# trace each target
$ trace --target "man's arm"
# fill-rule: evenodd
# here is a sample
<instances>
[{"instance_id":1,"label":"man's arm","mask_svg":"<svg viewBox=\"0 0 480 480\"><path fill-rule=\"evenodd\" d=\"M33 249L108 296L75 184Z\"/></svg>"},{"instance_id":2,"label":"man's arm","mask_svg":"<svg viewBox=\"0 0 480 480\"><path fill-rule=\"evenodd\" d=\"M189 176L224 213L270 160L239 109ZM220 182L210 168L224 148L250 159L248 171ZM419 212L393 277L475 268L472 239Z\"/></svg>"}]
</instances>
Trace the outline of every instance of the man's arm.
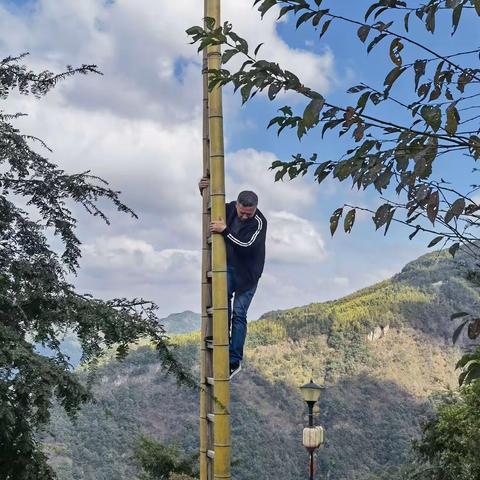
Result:
<instances>
[{"instance_id":1,"label":"man's arm","mask_svg":"<svg viewBox=\"0 0 480 480\"><path fill-rule=\"evenodd\" d=\"M261 218L260 215L256 214L254 220L252 228L248 229L247 231L243 230L239 233L233 234L230 229L226 226L221 233L222 233L226 241L230 243L234 248L240 252L247 252L252 250L257 247L258 244L265 241L267 224L266 220Z\"/></svg>"}]
</instances>

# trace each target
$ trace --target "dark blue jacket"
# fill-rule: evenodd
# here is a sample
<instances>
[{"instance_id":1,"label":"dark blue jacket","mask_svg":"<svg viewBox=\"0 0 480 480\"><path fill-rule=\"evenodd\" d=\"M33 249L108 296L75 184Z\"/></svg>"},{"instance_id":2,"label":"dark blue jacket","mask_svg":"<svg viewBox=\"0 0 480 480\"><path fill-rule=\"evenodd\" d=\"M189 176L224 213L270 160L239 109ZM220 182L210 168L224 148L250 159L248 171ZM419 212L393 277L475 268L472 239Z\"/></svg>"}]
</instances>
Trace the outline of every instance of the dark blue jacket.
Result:
<instances>
[{"instance_id":1,"label":"dark blue jacket","mask_svg":"<svg viewBox=\"0 0 480 480\"><path fill-rule=\"evenodd\" d=\"M237 234L233 234L229 228L237 214L235 201L226 204L226 223L227 227L223 233L226 242L228 266L233 267L237 294L240 293L256 285L263 271L265 260L265 248L267 221L259 209L257 209L254 217L243 222Z\"/></svg>"}]
</instances>

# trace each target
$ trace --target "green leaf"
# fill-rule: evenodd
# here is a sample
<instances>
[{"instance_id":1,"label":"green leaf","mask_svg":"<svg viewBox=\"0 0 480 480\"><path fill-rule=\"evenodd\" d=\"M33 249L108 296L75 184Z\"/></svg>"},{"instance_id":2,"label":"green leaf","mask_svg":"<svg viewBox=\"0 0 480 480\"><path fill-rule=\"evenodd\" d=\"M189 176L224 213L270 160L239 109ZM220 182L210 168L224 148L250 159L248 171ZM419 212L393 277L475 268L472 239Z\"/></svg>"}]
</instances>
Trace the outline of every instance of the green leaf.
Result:
<instances>
[{"instance_id":1,"label":"green leaf","mask_svg":"<svg viewBox=\"0 0 480 480\"><path fill-rule=\"evenodd\" d=\"M311 128L313 126L318 123L320 113L324 105L325 101L323 97L318 98L314 98L307 106L304 111L303 116L303 120L307 128Z\"/></svg>"},{"instance_id":2,"label":"green leaf","mask_svg":"<svg viewBox=\"0 0 480 480\"><path fill-rule=\"evenodd\" d=\"M396 38L391 42L390 47L390 52L389 50L390 58L393 63L399 67L402 65L402 59L400 55L400 53L403 49L404 47L400 39L401 38Z\"/></svg>"},{"instance_id":3,"label":"green leaf","mask_svg":"<svg viewBox=\"0 0 480 480\"><path fill-rule=\"evenodd\" d=\"M205 30L201 27L199 26L195 26L188 28L186 31L187 35L199 35L203 33L204 31Z\"/></svg>"},{"instance_id":4,"label":"green leaf","mask_svg":"<svg viewBox=\"0 0 480 480\"><path fill-rule=\"evenodd\" d=\"M343 207L335 210L330 218L330 231L332 236L332 238L338 226L339 219L340 219L343 213Z\"/></svg>"},{"instance_id":5,"label":"green leaf","mask_svg":"<svg viewBox=\"0 0 480 480\"><path fill-rule=\"evenodd\" d=\"M452 314L450 318L451 321L455 320L455 319L463 317L469 315L469 313L467 312L457 312L453 314Z\"/></svg>"},{"instance_id":6,"label":"green leaf","mask_svg":"<svg viewBox=\"0 0 480 480\"><path fill-rule=\"evenodd\" d=\"M264 43L260 43L259 46L258 44L254 51L254 56L256 57L260 49Z\"/></svg>"},{"instance_id":7,"label":"green leaf","mask_svg":"<svg viewBox=\"0 0 480 480\"><path fill-rule=\"evenodd\" d=\"M279 109L285 116L293 116L293 113L291 107L287 106L285 106Z\"/></svg>"},{"instance_id":8,"label":"green leaf","mask_svg":"<svg viewBox=\"0 0 480 480\"><path fill-rule=\"evenodd\" d=\"M439 106L424 105L420 111L422 118L424 119L428 126L430 126L435 133L441 127L442 116L441 110Z\"/></svg>"},{"instance_id":9,"label":"green leaf","mask_svg":"<svg viewBox=\"0 0 480 480\"><path fill-rule=\"evenodd\" d=\"M288 5L281 8L279 15L277 19L277 20L284 16L287 13L295 8L296 7L292 5Z\"/></svg>"},{"instance_id":10,"label":"green leaf","mask_svg":"<svg viewBox=\"0 0 480 480\"><path fill-rule=\"evenodd\" d=\"M437 236L429 243L427 248L430 248L434 246L440 242L444 237L445 236Z\"/></svg>"},{"instance_id":11,"label":"green leaf","mask_svg":"<svg viewBox=\"0 0 480 480\"><path fill-rule=\"evenodd\" d=\"M363 25L358 29L357 34L359 38L362 42L363 43L365 42L371 29L372 28L368 25Z\"/></svg>"},{"instance_id":12,"label":"green leaf","mask_svg":"<svg viewBox=\"0 0 480 480\"><path fill-rule=\"evenodd\" d=\"M446 132L451 136L453 136L456 134L458 126L460 120L460 116L456 107L457 102L453 102L447 109L446 112L447 116L447 120L445 128Z\"/></svg>"},{"instance_id":13,"label":"green leaf","mask_svg":"<svg viewBox=\"0 0 480 480\"><path fill-rule=\"evenodd\" d=\"M451 245L449 249L449 253L454 257L460 246L460 244L461 243L457 242L452 245Z\"/></svg>"},{"instance_id":14,"label":"green leaf","mask_svg":"<svg viewBox=\"0 0 480 480\"><path fill-rule=\"evenodd\" d=\"M418 83L423 75L425 75L425 68L427 65L427 61L425 60L415 60L415 63L413 64L413 68L415 71L415 89L416 91L418 87Z\"/></svg>"},{"instance_id":15,"label":"green leaf","mask_svg":"<svg viewBox=\"0 0 480 480\"><path fill-rule=\"evenodd\" d=\"M353 227L355 220L356 211L355 209L351 209L347 214L345 217L344 222L344 230L346 233L350 233Z\"/></svg>"},{"instance_id":16,"label":"green leaf","mask_svg":"<svg viewBox=\"0 0 480 480\"><path fill-rule=\"evenodd\" d=\"M406 31L408 32L409 30L409 17L411 13L412 12L410 12L406 14L404 18L404 26Z\"/></svg>"},{"instance_id":17,"label":"green leaf","mask_svg":"<svg viewBox=\"0 0 480 480\"><path fill-rule=\"evenodd\" d=\"M409 235L409 239L412 240L418 233L421 229L421 228L418 224L415 228L414 232L413 232Z\"/></svg>"},{"instance_id":18,"label":"green leaf","mask_svg":"<svg viewBox=\"0 0 480 480\"><path fill-rule=\"evenodd\" d=\"M452 22L453 30L451 35L454 35L458 27L463 8L463 4L461 2L458 6L453 9L452 18Z\"/></svg>"},{"instance_id":19,"label":"green leaf","mask_svg":"<svg viewBox=\"0 0 480 480\"><path fill-rule=\"evenodd\" d=\"M468 326L468 328L467 332L468 336L471 340L475 340L480 334L480 318L476 318L472 320Z\"/></svg>"},{"instance_id":20,"label":"green leaf","mask_svg":"<svg viewBox=\"0 0 480 480\"><path fill-rule=\"evenodd\" d=\"M313 27L317 27L324 15L328 13L329 10L320 10L320 11L316 13L312 21L312 25Z\"/></svg>"},{"instance_id":21,"label":"green leaf","mask_svg":"<svg viewBox=\"0 0 480 480\"><path fill-rule=\"evenodd\" d=\"M384 85L390 88L392 87L394 83L398 78L406 69L407 68L403 67L396 66L388 73L384 81Z\"/></svg>"},{"instance_id":22,"label":"green leaf","mask_svg":"<svg viewBox=\"0 0 480 480\"><path fill-rule=\"evenodd\" d=\"M377 230L387 222L391 208L392 208L391 205L387 204L382 204L376 211L374 215L373 219L376 229Z\"/></svg>"},{"instance_id":23,"label":"green leaf","mask_svg":"<svg viewBox=\"0 0 480 480\"><path fill-rule=\"evenodd\" d=\"M383 33L374 38L370 43L367 48L367 53L371 53L369 52L384 38L389 34Z\"/></svg>"},{"instance_id":24,"label":"green leaf","mask_svg":"<svg viewBox=\"0 0 480 480\"><path fill-rule=\"evenodd\" d=\"M350 88L347 91L347 93L357 93L366 89L368 87L365 85L361 84Z\"/></svg>"},{"instance_id":25,"label":"green leaf","mask_svg":"<svg viewBox=\"0 0 480 480\"><path fill-rule=\"evenodd\" d=\"M270 8L272 8L277 3L276 0L264 0L262 4L259 6L258 11L261 12L261 18L263 19L264 16Z\"/></svg>"},{"instance_id":26,"label":"green leaf","mask_svg":"<svg viewBox=\"0 0 480 480\"><path fill-rule=\"evenodd\" d=\"M320 38L326 33L330 25L332 20L330 19L323 24L320 34Z\"/></svg>"},{"instance_id":27,"label":"green leaf","mask_svg":"<svg viewBox=\"0 0 480 480\"><path fill-rule=\"evenodd\" d=\"M433 34L435 30L435 17L437 9L437 5L431 4L430 5L425 22L427 30Z\"/></svg>"},{"instance_id":28,"label":"green leaf","mask_svg":"<svg viewBox=\"0 0 480 480\"><path fill-rule=\"evenodd\" d=\"M236 49L227 49L229 50L225 50L222 55L222 64L226 64L232 57L238 53L238 50Z\"/></svg>"},{"instance_id":29,"label":"green leaf","mask_svg":"<svg viewBox=\"0 0 480 480\"><path fill-rule=\"evenodd\" d=\"M456 328L453 334L452 339L453 343L455 344L459 337L462 331L465 326L469 321L470 320L466 320Z\"/></svg>"},{"instance_id":30,"label":"green leaf","mask_svg":"<svg viewBox=\"0 0 480 480\"><path fill-rule=\"evenodd\" d=\"M458 198L460 199L455 200L445 215L444 219L446 223L449 223L453 218L457 218L463 213L465 206L465 200L462 198Z\"/></svg>"},{"instance_id":31,"label":"green leaf","mask_svg":"<svg viewBox=\"0 0 480 480\"><path fill-rule=\"evenodd\" d=\"M473 0L473 4L476 12L479 17L480 15L480 0Z\"/></svg>"},{"instance_id":32,"label":"green leaf","mask_svg":"<svg viewBox=\"0 0 480 480\"><path fill-rule=\"evenodd\" d=\"M268 92L268 96L270 100L274 100L279 91L281 90L283 85L282 84L278 82L273 82L269 87Z\"/></svg>"},{"instance_id":33,"label":"green leaf","mask_svg":"<svg viewBox=\"0 0 480 480\"><path fill-rule=\"evenodd\" d=\"M428 201L427 208L427 216L433 225L434 224L437 216L438 215L439 203L439 192L437 191L433 191L435 192L432 192Z\"/></svg>"},{"instance_id":34,"label":"green leaf","mask_svg":"<svg viewBox=\"0 0 480 480\"><path fill-rule=\"evenodd\" d=\"M316 12L307 12L303 14L297 19L296 26L297 30L298 29L300 25L304 23L314 16L315 14L316 16Z\"/></svg>"}]
</instances>

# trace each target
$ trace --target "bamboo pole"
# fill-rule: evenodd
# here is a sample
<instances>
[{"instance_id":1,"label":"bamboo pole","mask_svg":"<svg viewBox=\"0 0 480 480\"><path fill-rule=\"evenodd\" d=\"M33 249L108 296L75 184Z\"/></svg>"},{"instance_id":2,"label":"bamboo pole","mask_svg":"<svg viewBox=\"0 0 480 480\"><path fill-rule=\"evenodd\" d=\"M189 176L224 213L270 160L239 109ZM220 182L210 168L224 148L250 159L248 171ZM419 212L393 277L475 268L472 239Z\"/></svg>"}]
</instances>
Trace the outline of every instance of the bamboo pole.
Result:
<instances>
[{"instance_id":1,"label":"bamboo pole","mask_svg":"<svg viewBox=\"0 0 480 480\"><path fill-rule=\"evenodd\" d=\"M208 448L207 395L207 387L206 383L207 371L207 356L208 354L205 341L209 319L207 311L210 299L209 285L207 273L210 268L210 249L208 244L210 213L208 209L209 197L209 190L203 190L202 213L202 236L201 299L201 333L200 356L200 423L199 427L200 443L200 480L208 480L208 463L207 452ZM202 137L203 153L203 177L209 177L209 148L208 101L208 62L206 49L203 52L203 65L202 69L203 85L203 133ZM207 10L207 0L204 0L204 9L205 15Z\"/></svg>"},{"instance_id":2,"label":"bamboo pole","mask_svg":"<svg viewBox=\"0 0 480 480\"><path fill-rule=\"evenodd\" d=\"M213 234L212 239L212 295L213 317L213 343L214 405L214 480L230 479L230 422L229 405L230 399L229 376L229 343L227 297L226 266L226 253L225 242L221 234ZM223 123L221 88L217 86L210 92L208 100L209 133L210 143L210 183L211 219L225 219L225 205ZM221 49L219 45L212 45L207 48L208 70L219 69L221 65ZM207 0L207 16L214 19L216 26L221 25L220 16L220 0Z\"/></svg>"}]
</instances>

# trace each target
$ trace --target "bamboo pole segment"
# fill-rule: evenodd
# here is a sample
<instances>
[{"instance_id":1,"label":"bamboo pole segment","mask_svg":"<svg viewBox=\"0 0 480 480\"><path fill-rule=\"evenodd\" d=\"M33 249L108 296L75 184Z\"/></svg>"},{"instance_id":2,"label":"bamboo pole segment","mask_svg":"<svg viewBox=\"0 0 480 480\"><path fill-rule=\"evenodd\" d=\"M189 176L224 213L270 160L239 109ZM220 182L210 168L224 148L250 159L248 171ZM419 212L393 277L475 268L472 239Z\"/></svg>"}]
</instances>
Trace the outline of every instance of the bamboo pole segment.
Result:
<instances>
[{"instance_id":1,"label":"bamboo pole segment","mask_svg":"<svg viewBox=\"0 0 480 480\"><path fill-rule=\"evenodd\" d=\"M214 392L214 420L213 433L214 443L213 480L219 480L230 479L230 422L229 405L230 399L229 376L229 342L227 296L226 265L226 251L225 242L222 235L214 234L212 238L212 296L213 318L213 356ZM221 89L218 85L209 93L208 102L209 135L210 141L210 184L211 218L216 220L221 218L225 219L225 188L222 101ZM207 48L208 70L221 68L221 49L219 45L212 45ZM207 0L207 17L214 18L216 26L220 25L220 0Z\"/></svg>"},{"instance_id":2,"label":"bamboo pole segment","mask_svg":"<svg viewBox=\"0 0 480 480\"><path fill-rule=\"evenodd\" d=\"M205 341L207 334L209 320L207 309L210 305L209 284L207 273L210 269L210 248L208 242L210 217L210 213L208 208L209 198L209 192L206 188L203 192L202 211L202 256L201 279L202 284L201 295L201 333L200 356L200 424L199 428L200 440L200 480L208 480L208 463L207 452L208 448L207 397L207 387L206 383L207 373L207 356L208 354ZM208 64L206 49L203 52L203 66L202 70L203 82L203 133L202 137L203 151L203 177L209 177L209 146L208 113ZM205 8L206 13L207 0L204 0Z\"/></svg>"}]
</instances>

